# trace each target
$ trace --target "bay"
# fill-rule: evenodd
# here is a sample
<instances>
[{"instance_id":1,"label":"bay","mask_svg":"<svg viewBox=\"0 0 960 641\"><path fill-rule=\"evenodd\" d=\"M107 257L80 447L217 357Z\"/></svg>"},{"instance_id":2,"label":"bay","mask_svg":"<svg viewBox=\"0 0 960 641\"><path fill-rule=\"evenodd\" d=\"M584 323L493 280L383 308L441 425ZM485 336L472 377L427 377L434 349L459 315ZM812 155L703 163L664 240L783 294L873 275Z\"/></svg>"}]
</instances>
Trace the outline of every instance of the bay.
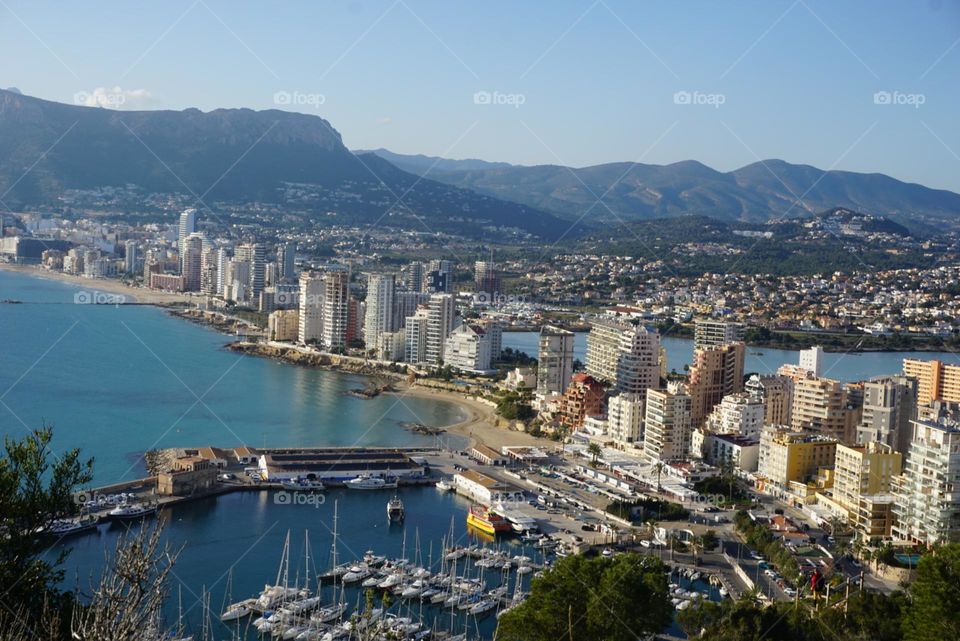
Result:
<instances>
[{"instance_id":1,"label":"bay","mask_svg":"<svg viewBox=\"0 0 960 641\"><path fill-rule=\"evenodd\" d=\"M822 376L846 382L865 380L876 376L902 373L902 363L904 358L939 359L947 363L960 364L960 356L951 352L869 352L833 353L829 352L824 355ZM745 367L746 373L773 374L782 364L798 364L799 351L748 346ZM693 339L666 336L661 341L666 350L668 369L682 373L684 365L690 365L693 355ZM536 359L538 350L538 332L504 332L503 346L523 351ZM586 361L586 332L577 332L575 338L574 357L582 362Z\"/></svg>"}]
</instances>

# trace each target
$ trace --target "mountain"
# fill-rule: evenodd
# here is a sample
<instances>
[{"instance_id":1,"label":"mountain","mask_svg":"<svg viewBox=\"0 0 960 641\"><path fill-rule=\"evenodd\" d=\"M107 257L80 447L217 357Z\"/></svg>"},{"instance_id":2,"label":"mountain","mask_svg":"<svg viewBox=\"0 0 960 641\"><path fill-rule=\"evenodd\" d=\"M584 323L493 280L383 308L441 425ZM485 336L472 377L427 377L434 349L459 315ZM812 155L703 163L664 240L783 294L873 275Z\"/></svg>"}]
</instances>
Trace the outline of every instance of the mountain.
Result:
<instances>
[{"instance_id":1,"label":"mountain","mask_svg":"<svg viewBox=\"0 0 960 641\"><path fill-rule=\"evenodd\" d=\"M401 169L417 175L432 174L436 172L481 170L512 167L513 165L503 162L492 162L476 159L449 159L421 154L413 155L399 154L380 148L373 150L353 150L357 154L375 154Z\"/></svg>"},{"instance_id":2,"label":"mountain","mask_svg":"<svg viewBox=\"0 0 960 641\"><path fill-rule=\"evenodd\" d=\"M948 223L960 226L960 194L900 181L885 175L819 169L808 165L797 165L774 159L755 163L730 172L720 172L693 160L664 165L640 164L621 162L578 168L553 165L530 166L506 166L454 169L439 163L427 175L439 181L556 213L574 220L589 212L587 219L602 223L623 220L640 220L687 215L705 215L725 221L765 222L784 217L806 217L838 206L888 218L916 230ZM395 154L390 154L391 161L412 171L421 166Z\"/></svg>"},{"instance_id":3,"label":"mountain","mask_svg":"<svg viewBox=\"0 0 960 641\"><path fill-rule=\"evenodd\" d=\"M182 111L121 111L61 104L0 89L0 197L7 206L54 203L64 190L133 184L147 192L178 192L197 196L207 203L255 202L284 203L291 199L298 207L315 208L319 216L335 210L342 220L369 223L380 220L408 229L490 234L495 227L513 228L545 238L554 238L565 225L550 213L411 174L372 154L353 154L343 144L340 135L324 118L276 110L219 109L205 113L193 108Z\"/></svg>"}]
</instances>

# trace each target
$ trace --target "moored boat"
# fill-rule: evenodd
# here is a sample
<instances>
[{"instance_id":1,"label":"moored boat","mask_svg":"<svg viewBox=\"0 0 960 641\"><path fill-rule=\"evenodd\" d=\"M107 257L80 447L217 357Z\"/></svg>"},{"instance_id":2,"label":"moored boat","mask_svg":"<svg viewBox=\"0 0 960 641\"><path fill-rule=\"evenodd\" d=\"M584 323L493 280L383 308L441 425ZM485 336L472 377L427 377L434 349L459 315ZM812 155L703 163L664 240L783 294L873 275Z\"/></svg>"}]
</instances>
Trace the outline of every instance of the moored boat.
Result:
<instances>
[{"instance_id":1,"label":"moored boat","mask_svg":"<svg viewBox=\"0 0 960 641\"><path fill-rule=\"evenodd\" d=\"M348 489L365 490L393 489L397 488L398 483L396 478L386 478L378 476L365 475L361 475L346 482L345 485Z\"/></svg>"},{"instance_id":2,"label":"moored boat","mask_svg":"<svg viewBox=\"0 0 960 641\"><path fill-rule=\"evenodd\" d=\"M405 510L403 502L398 496L394 495L394 497L388 501L386 509L389 522L402 522L405 518Z\"/></svg>"},{"instance_id":3,"label":"moored boat","mask_svg":"<svg viewBox=\"0 0 960 641\"><path fill-rule=\"evenodd\" d=\"M482 532L492 535L509 532L512 530L511 524L502 516L491 511L485 507L478 505L474 505L470 509L467 515L467 524L472 526Z\"/></svg>"}]
</instances>

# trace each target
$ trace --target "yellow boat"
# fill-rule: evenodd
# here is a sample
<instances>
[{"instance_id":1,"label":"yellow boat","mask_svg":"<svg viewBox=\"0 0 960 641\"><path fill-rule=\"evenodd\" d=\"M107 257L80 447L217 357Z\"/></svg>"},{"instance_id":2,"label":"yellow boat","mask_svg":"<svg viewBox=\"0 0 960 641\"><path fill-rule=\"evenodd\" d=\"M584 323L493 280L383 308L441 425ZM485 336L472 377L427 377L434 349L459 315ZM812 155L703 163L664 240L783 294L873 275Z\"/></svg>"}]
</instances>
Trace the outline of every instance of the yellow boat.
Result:
<instances>
[{"instance_id":1,"label":"yellow boat","mask_svg":"<svg viewBox=\"0 0 960 641\"><path fill-rule=\"evenodd\" d=\"M484 533L494 536L501 533L511 531L511 527L508 521L502 516L492 512L484 506L475 505L471 507L467 515L467 524Z\"/></svg>"}]
</instances>

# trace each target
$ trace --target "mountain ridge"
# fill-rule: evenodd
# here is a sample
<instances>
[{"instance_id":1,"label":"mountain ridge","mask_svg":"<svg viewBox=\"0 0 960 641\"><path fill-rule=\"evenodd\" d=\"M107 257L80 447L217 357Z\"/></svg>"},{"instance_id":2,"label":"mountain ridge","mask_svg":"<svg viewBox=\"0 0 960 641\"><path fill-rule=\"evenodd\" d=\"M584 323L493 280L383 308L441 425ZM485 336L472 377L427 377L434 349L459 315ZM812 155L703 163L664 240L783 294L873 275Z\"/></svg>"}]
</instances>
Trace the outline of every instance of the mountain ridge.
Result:
<instances>
[{"instance_id":1,"label":"mountain ridge","mask_svg":"<svg viewBox=\"0 0 960 641\"><path fill-rule=\"evenodd\" d=\"M837 206L892 218L903 225L921 227L944 222L960 226L960 194L900 180L878 172L864 173L839 170L823 170L811 165L790 163L780 159L767 159L724 173L693 159L662 165L625 162L615 162L576 168L557 165L511 166L452 171L440 163L425 175L437 180L537 207L574 219L589 211L601 218L635 220L703 214L727 221L766 222L784 217L808 217ZM403 155L390 153L390 162L413 173L426 172L418 163L408 163ZM597 204L597 197L604 194L603 204Z\"/></svg>"},{"instance_id":2,"label":"mountain ridge","mask_svg":"<svg viewBox=\"0 0 960 641\"><path fill-rule=\"evenodd\" d=\"M516 229L545 238L553 238L562 221L549 213L408 173L377 156L352 154L331 124L319 116L275 110L256 111L247 109L124 111L56 103L0 89L0 192L6 205L52 204L66 189L86 189L133 184L150 193L186 193L210 201L287 203L289 185L308 186L309 198L299 198L297 205L316 210L318 217L331 210L346 214L342 219L366 223L378 221L407 228L489 235L495 229Z\"/></svg>"}]
</instances>

